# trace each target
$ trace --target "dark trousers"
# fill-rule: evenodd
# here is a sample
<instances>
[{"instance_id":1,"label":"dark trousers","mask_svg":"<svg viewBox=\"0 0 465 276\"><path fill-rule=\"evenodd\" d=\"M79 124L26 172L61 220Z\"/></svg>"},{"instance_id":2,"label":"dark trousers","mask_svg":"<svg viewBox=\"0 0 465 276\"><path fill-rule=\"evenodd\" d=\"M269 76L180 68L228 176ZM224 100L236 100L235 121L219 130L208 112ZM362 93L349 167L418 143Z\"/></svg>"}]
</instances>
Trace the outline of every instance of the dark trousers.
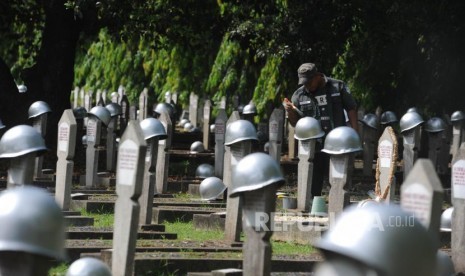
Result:
<instances>
[{"instance_id":1,"label":"dark trousers","mask_svg":"<svg viewBox=\"0 0 465 276\"><path fill-rule=\"evenodd\" d=\"M313 166L312 188L311 190L312 196L321 196L322 189L323 187L324 179L329 177L329 154L320 151L316 151L314 159L313 161L314 167Z\"/></svg>"}]
</instances>

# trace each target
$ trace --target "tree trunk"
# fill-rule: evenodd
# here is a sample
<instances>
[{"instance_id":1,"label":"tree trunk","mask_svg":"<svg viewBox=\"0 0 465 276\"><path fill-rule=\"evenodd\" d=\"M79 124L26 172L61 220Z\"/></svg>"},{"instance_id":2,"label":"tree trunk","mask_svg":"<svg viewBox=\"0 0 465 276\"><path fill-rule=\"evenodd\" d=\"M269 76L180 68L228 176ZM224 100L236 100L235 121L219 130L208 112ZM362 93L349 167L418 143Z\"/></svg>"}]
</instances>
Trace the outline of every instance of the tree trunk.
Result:
<instances>
[{"instance_id":1,"label":"tree trunk","mask_svg":"<svg viewBox=\"0 0 465 276\"><path fill-rule=\"evenodd\" d=\"M64 0L52 0L43 2L46 16L45 25L42 36L42 42L36 63L31 69L25 77L25 82L28 87L28 106L35 101L42 100L49 104L52 111L48 118L46 137L46 142L47 146L52 152L56 152L57 130L57 124L64 110L70 107L70 97L74 76L74 68L76 45L78 40L80 29L78 22L75 18L72 10L65 9Z\"/></svg>"}]
</instances>

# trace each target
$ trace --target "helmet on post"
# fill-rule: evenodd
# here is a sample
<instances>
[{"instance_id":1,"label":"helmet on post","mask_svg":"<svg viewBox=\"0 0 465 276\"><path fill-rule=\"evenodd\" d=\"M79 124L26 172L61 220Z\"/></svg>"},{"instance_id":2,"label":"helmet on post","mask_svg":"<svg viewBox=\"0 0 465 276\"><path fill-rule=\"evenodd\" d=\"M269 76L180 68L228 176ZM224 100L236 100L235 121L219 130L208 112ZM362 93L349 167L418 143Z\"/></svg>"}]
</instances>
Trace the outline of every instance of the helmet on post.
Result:
<instances>
[{"instance_id":1,"label":"helmet on post","mask_svg":"<svg viewBox=\"0 0 465 276\"><path fill-rule=\"evenodd\" d=\"M196 141L192 143L190 148L190 152L193 153L200 153L205 152L205 148L203 143L200 141Z\"/></svg>"},{"instance_id":2,"label":"helmet on post","mask_svg":"<svg viewBox=\"0 0 465 276\"><path fill-rule=\"evenodd\" d=\"M75 117L75 119L84 119L87 115L87 110L83 107L77 107L73 109L73 114Z\"/></svg>"},{"instance_id":3,"label":"helmet on post","mask_svg":"<svg viewBox=\"0 0 465 276\"><path fill-rule=\"evenodd\" d=\"M112 103L107 104L105 107L106 108L109 110L111 118L112 117L116 117L114 116L122 115L122 109L120 105L112 102Z\"/></svg>"},{"instance_id":4,"label":"helmet on post","mask_svg":"<svg viewBox=\"0 0 465 276\"><path fill-rule=\"evenodd\" d=\"M111 115L109 110L106 108L102 106L96 106L92 108L88 113L89 116L93 116L100 120L105 126L108 125L111 119Z\"/></svg>"},{"instance_id":5,"label":"helmet on post","mask_svg":"<svg viewBox=\"0 0 465 276\"><path fill-rule=\"evenodd\" d=\"M199 192L202 200L214 200L218 198L219 196L223 194L227 187L224 184L219 178L212 176L204 179L201 183L199 187Z\"/></svg>"},{"instance_id":6,"label":"helmet on post","mask_svg":"<svg viewBox=\"0 0 465 276\"><path fill-rule=\"evenodd\" d=\"M413 215L394 205L379 204L360 208L349 207L339 216L336 222L316 245L330 261L334 259L352 259L376 271L381 275L391 276L410 275L436 275L436 253L437 245L429 233Z\"/></svg>"},{"instance_id":7,"label":"helmet on post","mask_svg":"<svg viewBox=\"0 0 465 276\"><path fill-rule=\"evenodd\" d=\"M184 127L185 124L189 122L189 120L185 118L183 119L182 119L179 121L178 126Z\"/></svg>"},{"instance_id":8,"label":"helmet on post","mask_svg":"<svg viewBox=\"0 0 465 276\"><path fill-rule=\"evenodd\" d=\"M321 151L331 154L343 154L356 152L362 150L361 141L359 136L357 132L353 129L349 127L345 126L341 126L334 129L330 131L326 137L324 144L324 149Z\"/></svg>"},{"instance_id":9,"label":"helmet on post","mask_svg":"<svg viewBox=\"0 0 465 276\"><path fill-rule=\"evenodd\" d=\"M448 208L442 212L441 216L440 225L440 230L444 232L451 232L452 230L452 215L454 208L455 207L450 207Z\"/></svg>"},{"instance_id":10,"label":"helmet on post","mask_svg":"<svg viewBox=\"0 0 465 276\"><path fill-rule=\"evenodd\" d=\"M65 276L111 276L112 274L110 268L102 261L95 258L89 257L83 257L73 262L70 266Z\"/></svg>"},{"instance_id":11,"label":"helmet on post","mask_svg":"<svg viewBox=\"0 0 465 276\"><path fill-rule=\"evenodd\" d=\"M44 139L38 131L32 127L28 125L19 125L10 129L4 133L0 140L0 158L12 158L21 156L29 153L36 152L39 154L44 152L47 150Z\"/></svg>"},{"instance_id":12,"label":"helmet on post","mask_svg":"<svg viewBox=\"0 0 465 276\"><path fill-rule=\"evenodd\" d=\"M29 119L37 117L45 113L50 113L51 111L50 107L49 106L46 102L42 101L37 101L32 104L31 105L28 110Z\"/></svg>"},{"instance_id":13,"label":"helmet on post","mask_svg":"<svg viewBox=\"0 0 465 276\"><path fill-rule=\"evenodd\" d=\"M174 112L174 108L171 104L167 103L158 103L153 110L157 115L161 115L162 112L166 112L170 118L173 118Z\"/></svg>"},{"instance_id":14,"label":"helmet on post","mask_svg":"<svg viewBox=\"0 0 465 276\"><path fill-rule=\"evenodd\" d=\"M392 123L394 123L398 122L397 116L396 116L394 112L390 111L386 111L381 114L381 124L384 125Z\"/></svg>"},{"instance_id":15,"label":"helmet on post","mask_svg":"<svg viewBox=\"0 0 465 276\"><path fill-rule=\"evenodd\" d=\"M400 131L402 132L407 131L423 123L424 121L422 117L421 117L419 113L415 112L411 111L413 112L408 112L402 116L401 120L400 121Z\"/></svg>"},{"instance_id":16,"label":"helmet on post","mask_svg":"<svg viewBox=\"0 0 465 276\"><path fill-rule=\"evenodd\" d=\"M416 107L413 107L409 108L406 112L406 113L413 112L420 114L420 110Z\"/></svg>"},{"instance_id":17,"label":"helmet on post","mask_svg":"<svg viewBox=\"0 0 465 276\"><path fill-rule=\"evenodd\" d=\"M2 129L6 127L1 120L0 118L0 129Z\"/></svg>"},{"instance_id":18,"label":"helmet on post","mask_svg":"<svg viewBox=\"0 0 465 276\"><path fill-rule=\"evenodd\" d=\"M184 131L185 131L189 132L193 130L194 128L193 124L189 122L185 123L183 127Z\"/></svg>"},{"instance_id":19,"label":"helmet on post","mask_svg":"<svg viewBox=\"0 0 465 276\"><path fill-rule=\"evenodd\" d=\"M20 251L39 255L58 260L62 260L66 259L65 248L65 224L61 209L57 204L51 195L42 189L30 186L25 186L20 188L8 189L0 194L0 224L9 227L0 227L0 251Z\"/></svg>"},{"instance_id":20,"label":"helmet on post","mask_svg":"<svg viewBox=\"0 0 465 276\"><path fill-rule=\"evenodd\" d=\"M166 139L167 137L166 131L162 123L158 120L154 118L146 118L140 122L140 125L144 135L144 139L147 140L151 138L156 137L160 140Z\"/></svg>"},{"instance_id":21,"label":"helmet on post","mask_svg":"<svg viewBox=\"0 0 465 276\"><path fill-rule=\"evenodd\" d=\"M455 111L451 116L451 122L453 122L465 120L465 113L464 113L461 111Z\"/></svg>"},{"instance_id":22,"label":"helmet on post","mask_svg":"<svg viewBox=\"0 0 465 276\"><path fill-rule=\"evenodd\" d=\"M375 114L369 113L364 115L363 119L361 119L361 122L365 125L369 127L374 129L378 129L378 118Z\"/></svg>"},{"instance_id":23,"label":"helmet on post","mask_svg":"<svg viewBox=\"0 0 465 276\"><path fill-rule=\"evenodd\" d=\"M214 176L214 168L212 165L204 163L205 164L200 164L197 168L195 173L196 177L203 178Z\"/></svg>"},{"instance_id":24,"label":"helmet on post","mask_svg":"<svg viewBox=\"0 0 465 276\"><path fill-rule=\"evenodd\" d=\"M253 115L257 114L257 110L255 104L251 103L250 103L246 105L245 105L242 111L242 114L246 115L249 114Z\"/></svg>"},{"instance_id":25,"label":"helmet on post","mask_svg":"<svg viewBox=\"0 0 465 276\"><path fill-rule=\"evenodd\" d=\"M279 163L268 154L258 152L247 155L239 161L232 173L232 185L229 197L236 197L244 192L257 190L267 186L276 184L279 185L283 184L285 180L282 174Z\"/></svg>"},{"instance_id":26,"label":"helmet on post","mask_svg":"<svg viewBox=\"0 0 465 276\"><path fill-rule=\"evenodd\" d=\"M324 132L321 127L320 123L315 119L311 117L304 117L300 119L299 119L295 126L295 133L294 138L298 140L303 140L314 139L323 137L325 133Z\"/></svg>"},{"instance_id":27,"label":"helmet on post","mask_svg":"<svg viewBox=\"0 0 465 276\"><path fill-rule=\"evenodd\" d=\"M425 131L432 133L439 132L445 130L447 127L445 121L438 117L433 117L428 120L425 125Z\"/></svg>"},{"instance_id":28,"label":"helmet on post","mask_svg":"<svg viewBox=\"0 0 465 276\"><path fill-rule=\"evenodd\" d=\"M227 126L225 136L225 141L224 145L229 146L236 143L247 140L253 140L258 141L256 130L252 123L246 120L237 120L226 125Z\"/></svg>"}]
</instances>

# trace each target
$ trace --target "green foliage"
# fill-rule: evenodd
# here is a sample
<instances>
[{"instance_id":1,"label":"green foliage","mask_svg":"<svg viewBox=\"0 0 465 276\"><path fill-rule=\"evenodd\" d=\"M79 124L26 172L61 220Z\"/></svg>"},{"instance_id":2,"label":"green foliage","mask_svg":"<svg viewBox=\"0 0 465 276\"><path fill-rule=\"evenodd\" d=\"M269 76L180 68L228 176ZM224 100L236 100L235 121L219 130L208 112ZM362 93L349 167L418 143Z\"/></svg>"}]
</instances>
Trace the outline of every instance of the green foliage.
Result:
<instances>
[{"instance_id":1,"label":"green foliage","mask_svg":"<svg viewBox=\"0 0 465 276\"><path fill-rule=\"evenodd\" d=\"M66 273L69 267L66 263L61 263L61 264L50 269L48 273L49 276L62 276L66 275Z\"/></svg>"}]
</instances>

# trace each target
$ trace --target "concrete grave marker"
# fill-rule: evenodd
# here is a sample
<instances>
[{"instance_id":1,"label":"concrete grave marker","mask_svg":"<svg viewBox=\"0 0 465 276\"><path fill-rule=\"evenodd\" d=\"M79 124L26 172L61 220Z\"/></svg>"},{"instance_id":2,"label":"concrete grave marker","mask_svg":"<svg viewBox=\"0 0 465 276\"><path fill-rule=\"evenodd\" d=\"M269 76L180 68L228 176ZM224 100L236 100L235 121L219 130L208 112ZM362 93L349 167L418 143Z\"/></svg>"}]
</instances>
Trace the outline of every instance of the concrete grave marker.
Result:
<instances>
[{"instance_id":1,"label":"concrete grave marker","mask_svg":"<svg viewBox=\"0 0 465 276\"><path fill-rule=\"evenodd\" d=\"M442 212L443 194L443 189L440 181L434 169L432 162L428 159L418 159L411 171L401 186L401 207L405 210L412 212L415 216L428 230L434 238L439 238L440 217Z\"/></svg>"},{"instance_id":2,"label":"concrete grave marker","mask_svg":"<svg viewBox=\"0 0 465 276\"><path fill-rule=\"evenodd\" d=\"M231 148L223 145L224 147L224 156L223 171L222 176L223 174L223 182L228 188L231 184L231 180L232 164L231 165L232 159L231 152ZM231 115L226 123L225 134L226 135L227 126L231 123L235 121L240 120L240 116L238 111L233 111Z\"/></svg>"},{"instance_id":3,"label":"concrete grave marker","mask_svg":"<svg viewBox=\"0 0 465 276\"><path fill-rule=\"evenodd\" d=\"M363 128L362 144L363 146L363 175L368 176L372 176L373 167L373 163L376 145L376 144L378 137L378 129L373 128L368 126L364 123Z\"/></svg>"},{"instance_id":4,"label":"concrete grave marker","mask_svg":"<svg viewBox=\"0 0 465 276\"><path fill-rule=\"evenodd\" d=\"M83 88L82 87L79 91L79 106L80 106L84 107L85 105L85 92Z\"/></svg>"},{"instance_id":5,"label":"concrete grave marker","mask_svg":"<svg viewBox=\"0 0 465 276\"><path fill-rule=\"evenodd\" d=\"M86 162L86 187L96 187L98 178L97 175L99 156L96 148L100 145L100 137L101 133L102 123L97 117L92 116L88 118L86 137L87 136Z\"/></svg>"},{"instance_id":6,"label":"concrete grave marker","mask_svg":"<svg viewBox=\"0 0 465 276\"><path fill-rule=\"evenodd\" d=\"M129 112L129 121L132 120L138 120L138 113L137 106L133 105L130 105Z\"/></svg>"},{"instance_id":7,"label":"concrete grave marker","mask_svg":"<svg viewBox=\"0 0 465 276\"><path fill-rule=\"evenodd\" d=\"M165 103L171 103L171 93L172 92L169 91L165 92Z\"/></svg>"},{"instance_id":8,"label":"concrete grave marker","mask_svg":"<svg viewBox=\"0 0 465 276\"><path fill-rule=\"evenodd\" d=\"M120 117L119 128L119 132L120 134L124 133L125 130L130 117L130 106L129 101L126 95L123 95L121 99L120 103L122 110L122 114ZM135 120L135 119L136 118L132 119Z\"/></svg>"},{"instance_id":9,"label":"concrete grave marker","mask_svg":"<svg viewBox=\"0 0 465 276\"><path fill-rule=\"evenodd\" d=\"M36 105L40 107L35 109L41 115L35 115L31 118L32 120L32 127L39 133L40 133L43 138L47 137L46 136L47 125L48 113L51 111L45 111L44 107L45 108L49 109L48 105L44 102L40 102L44 104L45 105ZM43 163L43 155L41 155L36 157L35 163L34 174L34 178L43 178L46 176L42 173ZM30 110L31 112L31 108L39 102L38 102L36 102L31 105Z\"/></svg>"},{"instance_id":10,"label":"concrete grave marker","mask_svg":"<svg viewBox=\"0 0 465 276\"><path fill-rule=\"evenodd\" d=\"M118 151L117 171L116 180L116 192L118 197L115 203L115 216L113 240L112 269L113 275L132 275L134 266L134 259L140 208L138 201L142 191L142 183L144 166L142 165L146 154L146 149L147 145L143 137L143 134L138 122L131 121L121 139Z\"/></svg>"},{"instance_id":11,"label":"concrete grave marker","mask_svg":"<svg viewBox=\"0 0 465 276\"><path fill-rule=\"evenodd\" d=\"M404 146L403 155L403 161L404 179L406 178L413 166L413 165L418 158L419 148L420 148L421 134L421 126L417 126L412 129L402 132L403 138L403 148Z\"/></svg>"},{"instance_id":12,"label":"concrete grave marker","mask_svg":"<svg viewBox=\"0 0 465 276\"><path fill-rule=\"evenodd\" d=\"M102 93L101 89L97 89L95 100L97 106L104 106L104 102L102 98Z\"/></svg>"},{"instance_id":13,"label":"concrete grave marker","mask_svg":"<svg viewBox=\"0 0 465 276\"><path fill-rule=\"evenodd\" d=\"M313 165L313 160L315 153L315 147L316 139L310 139L308 140L300 140L298 143L299 146L298 151L299 162L298 165L298 172L297 205L298 209L305 212L309 212L311 207L311 202L312 196L311 191L312 187Z\"/></svg>"},{"instance_id":14,"label":"concrete grave marker","mask_svg":"<svg viewBox=\"0 0 465 276\"><path fill-rule=\"evenodd\" d=\"M79 106L79 87L76 86L72 93L73 95L73 103L72 107L75 108Z\"/></svg>"},{"instance_id":15,"label":"concrete grave marker","mask_svg":"<svg viewBox=\"0 0 465 276\"><path fill-rule=\"evenodd\" d=\"M398 148L397 139L394 131L392 127L389 126L385 128L383 133L379 140L378 147L378 157L376 167L376 185L375 192L377 197L381 200L387 202L391 202L394 198L395 193L396 183L395 173L397 169L397 165L398 151L397 153Z\"/></svg>"},{"instance_id":16,"label":"concrete grave marker","mask_svg":"<svg viewBox=\"0 0 465 276\"><path fill-rule=\"evenodd\" d=\"M225 149L224 144L226 127L226 123L228 119L225 109L220 109L216 118L215 123L215 175L219 178L223 178L224 159Z\"/></svg>"},{"instance_id":17,"label":"concrete grave marker","mask_svg":"<svg viewBox=\"0 0 465 276\"><path fill-rule=\"evenodd\" d=\"M452 214L452 226L451 241L452 259L456 272L465 273L465 144L463 144L456 153L455 158L452 162L452 175L451 179L452 193L452 203L454 207L454 210Z\"/></svg>"},{"instance_id":18,"label":"concrete grave marker","mask_svg":"<svg viewBox=\"0 0 465 276\"><path fill-rule=\"evenodd\" d=\"M116 136L115 131L118 118L118 116L112 116L108 125L106 129L106 170L112 172L114 172L116 167Z\"/></svg>"},{"instance_id":19,"label":"concrete grave marker","mask_svg":"<svg viewBox=\"0 0 465 276\"><path fill-rule=\"evenodd\" d=\"M199 97L193 92L191 92L190 95L189 100L190 98L189 105L189 120L194 127L197 127L198 111L198 103Z\"/></svg>"},{"instance_id":20,"label":"concrete grave marker","mask_svg":"<svg viewBox=\"0 0 465 276\"><path fill-rule=\"evenodd\" d=\"M159 140L158 145L156 172L156 182L155 193L159 193L161 194L166 193L167 189L168 178L168 174L170 155L169 150L171 147L172 138L171 134L173 129L171 120L169 116L166 112L162 112L158 119L163 125L168 136L165 140Z\"/></svg>"},{"instance_id":21,"label":"concrete grave marker","mask_svg":"<svg viewBox=\"0 0 465 276\"><path fill-rule=\"evenodd\" d=\"M91 110L92 106L92 96L91 92L89 92L85 94L84 99L84 107L88 113ZM87 116L85 119L84 117L84 123L87 127L88 120Z\"/></svg>"},{"instance_id":22,"label":"concrete grave marker","mask_svg":"<svg viewBox=\"0 0 465 276\"><path fill-rule=\"evenodd\" d=\"M350 204L350 196L347 189L351 186L351 182L353 170L354 158L354 153L347 153L338 155L332 154L330 158L330 164L329 181L331 186L329 196L328 212L335 215L336 217L342 212L344 208Z\"/></svg>"},{"instance_id":23,"label":"concrete grave marker","mask_svg":"<svg viewBox=\"0 0 465 276\"><path fill-rule=\"evenodd\" d=\"M220 109L226 109L226 98L227 97L223 96L220 101L219 106Z\"/></svg>"},{"instance_id":24,"label":"concrete grave marker","mask_svg":"<svg viewBox=\"0 0 465 276\"><path fill-rule=\"evenodd\" d=\"M280 162L281 158L282 146L282 140L284 129L284 111L282 107L278 108L275 108L272 113L269 122L269 155L273 157L276 161Z\"/></svg>"},{"instance_id":25,"label":"concrete grave marker","mask_svg":"<svg viewBox=\"0 0 465 276\"><path fill-rule=\"evenodd\" d=\"M171 97L172 102L175 104L177 104L178 96L178 92L172 92Z\"/></svg>"},{"instance_id":26,"label":"concrete grave marker","mask_svg":"<svg viewBox=\"0 0 465 276\"><path fill-rule=\"evenodd\" d=\"M295 128L289 123L287 123L288 135L288 159L294 159L296 156L296 152L295 150L296 146L296 142L294 137L295 133Z\"/></svg>"},{"instance_id":27,"label":"concrete grave marker","mask_svg":"<svg viewBox=\"0 0 465 276\"><path fill-rule=\"evenodd\" d=\"M58 125L58 138L57 153L58 159L56 167L56 180L55 197L58 204L65 211L69 210L70 205L70 201L73 170L74 164L73 160L75 152L77 128L77 124L72 109L68 109L64 111Z\"/></svg>"},{"instance_id":28,"label":"concrete grave marker","mask_svg":"<svg viewBox=\"0 0 465 276\"><path fill-rule=\"evenodd\" d=\"M209 149L210 147L210 126L211 106L211 101L209 100L208 99L205 103L203 111L203 143L205 147L205 149Z\"/></svg>"},{"instance_id":29,"label":"concrete grave marker","mask_svg":"<svg viewBox=\"0 0 465 276\"><path fill-rule=\"evenodd\" d=\"M464 129L465 125L465 121L463 120L458 120L456 121L452 121L452 139L450 153L453 157L453 159L458 152L461 144L465 141Z\"/></svg>"},{"instance_id":30,"label":"concrete grave marker","mask_svg":"<svg viewBox=\"0 0 465 276\"><path fill-rule=\"evenodd\" d=\"M120 101L119 98L119 94L117 92L113 92L112 94L111 92L111 102L113 103L117 103L118 105Z\"/></svg>"},{"instance_id":31,"label":"concrete grave marker","mask_svg":"<svg viewBox=\"0 0 465 276\"><path fill-rule=\"evenodd\" d=\"M148 89L146 88L144 88L139 97L139 111L138 120L141 121L147 118L148 110Z\"/></svg>"}]
</instances>

